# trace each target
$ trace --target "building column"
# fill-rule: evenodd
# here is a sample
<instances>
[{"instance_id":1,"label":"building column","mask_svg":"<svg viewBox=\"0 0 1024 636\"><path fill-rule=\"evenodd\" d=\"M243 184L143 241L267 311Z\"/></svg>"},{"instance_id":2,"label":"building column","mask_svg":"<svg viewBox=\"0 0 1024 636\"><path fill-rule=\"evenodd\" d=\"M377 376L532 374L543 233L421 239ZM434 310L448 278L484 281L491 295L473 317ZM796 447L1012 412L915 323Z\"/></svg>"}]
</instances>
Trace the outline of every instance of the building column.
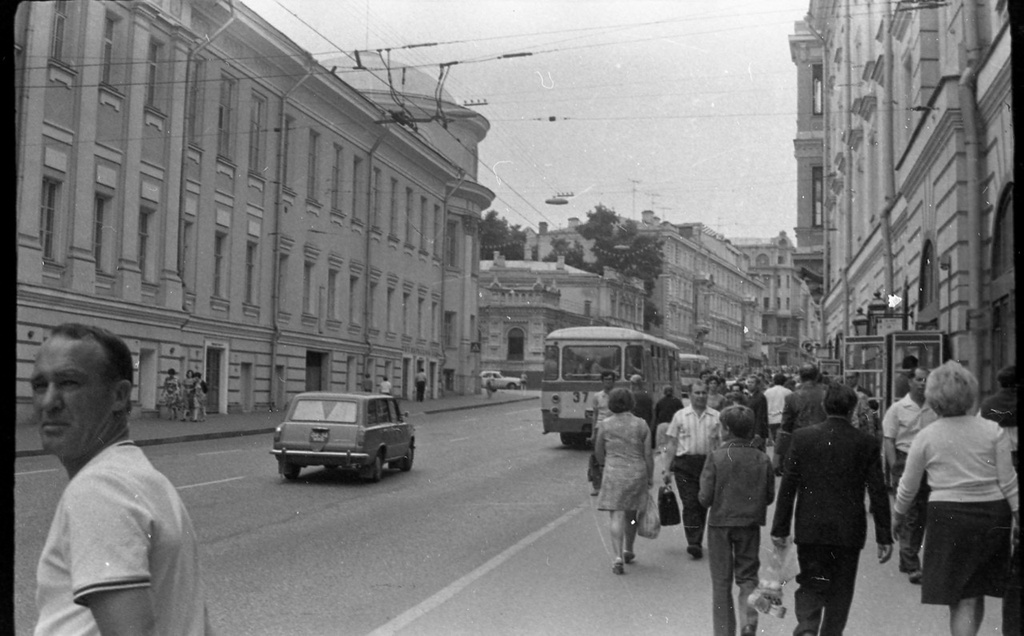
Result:
<instances>
[{"instance_id":1,"label":"building column","mask_svg":"<svg viewBox=\"0 0 1024 636\"><path fill-rule=\"evenodd\" d=\"M160 282L157 301L161 307L180 311L184 306L182 278L178 268L179 244L181 240L179 232L182 209L181 201L182 161L186 145L185 139L186 113L188 101L185 83L188 44L185 40L188 32L176 28L171 41L171 54L166 63L173 71L167 123L169 136L164 183L165 203L160 239L163 245L161 256Z\"/></svg>"}]
</instances>

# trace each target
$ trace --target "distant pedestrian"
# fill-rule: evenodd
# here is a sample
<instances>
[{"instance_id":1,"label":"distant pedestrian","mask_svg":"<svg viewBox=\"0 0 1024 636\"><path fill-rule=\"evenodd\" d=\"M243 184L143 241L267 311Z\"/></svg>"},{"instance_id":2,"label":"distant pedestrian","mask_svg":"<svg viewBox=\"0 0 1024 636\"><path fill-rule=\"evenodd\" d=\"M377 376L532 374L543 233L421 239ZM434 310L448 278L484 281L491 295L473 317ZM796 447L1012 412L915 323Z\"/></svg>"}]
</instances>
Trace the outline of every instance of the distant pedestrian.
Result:
<instances>
[{"instance_id":1,"label":"distant pedestrian","mask_svg":"<svg viewBox=\"0 0 1024 636\"><path fill-rule=\"evenodd\" d=\"M194 526L175 486L152 465L140 448L130 441L128 424L134 372L132 353L122 339L102 328L69 323L54 328L37 352L31 379L34 412L38 422L43 450L59 459L69 478L58 504L38 563L36 597L39 614L35 634L210 634L199 567L199 552Z\"/></svg>"},{"instance_id":2,"label":"distant pedestrian","mask_svg":"<svg viewBox=\"0 0 1024 636\"><path fill-rule=\"evenodd\" d=\"M799 371L800 387L785 398L781 425L773 459L777 475L781 475L783 463L790 444L790 437L797 430L823 422L827 417L822 405L825 391L818 381L819 377L818 367L810 363L801 366Z\"/></svg>"},{"instance_id":3,"label":"distant pedestrian","mask_svg":"<svg viewBox=\"0 0 1024 636\"><path fill-rule=\"evenodd\" d=\"M915 370L920 365L917 357L913 355L907 355L901 362L901 369L894 375L893 382L894 389L893 402L901 399L909 392L911 383Z\"/></svg>"},{"instance_id":4,"label":"distant pedestrian","mask_svg":"<svg viewBox=\"0 0 1024 636\"><path fill-rule=\"evenodd\" d=\"M374 389L373 381L370 373L365 373L362 386L363 391L368 393L372 393Z\"/></svg>"},{"instance_id":5,"label":"distant pedestrian","mask_svg":"<svg viewBox=\"0 0 1024 636\"><path fill-rule=\"evenodd\" d=\"M752 409L742 406L730 406L720 414L723 436L722 445L709 454L701 474L699 497L700 503L708 509L708 546L712 591L712 613L715 636L735 636L738 610L741 636L753 636L757 631L757 609L748 605L747 598L757 587L759 580L760 527L765 525L767 506L774 500L775 482L771 461L765 453L755 447L753 442L755 418ZM737 602L734 607L731 590L733 578L738 586Z\"/></svg>"},{"instance_id":6,"label":"distant pedestrian","mask_svg":"<svg viewBox=\"0 0 1024 636\"><path fill-rule=\"evenodd\" d=\"M723 379L716 375L710 375L707 382L708 398L707 403L709 408L717 410L721 409L725 398L725 388Z\"/></svg>"},{"instance_id":7,"label":"distant pedestrian","mask_svg":"<svg viewBox=\"0 0 1024 636\"><path fill-rule=\"evenodd\" d=\"M1017 476L1012 465L1008 435L998 424L974 414L979 393L977 381L970 372L955 361L948 361L928 375L924 392L926 402L940 418L916 433L910 448L894 504L893 528L895 532L905 523L923 476L927 474L929 492L921 603L949 606L950 632L955 636L977 634L984 616L984 596L1004 597L1011 551L1019 549L1019 496Z\"/></svg>"},{"instance_id":8,"label":"distant pedestrian","mask_svg":"<svg viewBox=\"0 0 1024 636\"><path fill-rule=\"evenodd\" d=\"M800 572L796 579L800 586L795 593L796 635L816 634L838 635L843 633L854 594L860 555L867 538L867 517L864 504L867 495L875 528L878 562L883 565L892 555L889 501L882 474L879 441L852 427L849 419L858 401L855 392L842 384L828 387L823 404L827 420L817 425L799 427L792 433L792 446L785 458L783 475L778 490L771 535L777 550L786 547L792 522ZM895 633L906 627L897 616L893 621Z\"/></svg>"},{"instance_id":9,"label":"distant pedestrian","mask_svg":"<svg viewBox=\"0 0 1024 636\"><path fill-rule=\"evenodd\" d=\"M520 379L520 390L525 391L527 387L527 375L525 372L521 374Z\"/></svg>"},{"instance_id":10,"label":"distant pedestrian","mask_svg":"<svg viewBox=\"0 0 1024 636\"><path fill-rule=\"evenodd\" d=\"M683 408L682 400L675 396L674 389L670 386L666 386L663 390L663 396L655 405L654 413L656 436L655 447L661 446L657 439L657 431L660 425L669 423L677 412Z\"/></svg>"},{"instance_id":11,"label":"distant pedestrian","mask_svg":"<svg viewBox=\"0 0 1024 636\"><path fill-rule=\"evenodd\" d=\"M981 417L998 423L1005 432L1010 442L1014 467L1018 470L1018 412L1017 408L1018 394L1018 378L1015 364L1000 369L996 377L1000 388L995 394L981 401L980 412Z\"/></svg>"},{"instance_id":12,"label":"distant pedestrian","mask_svg":"<svg viewBox=\"0 0 1024 636\"><path fill-rule=\"evenodd\" d=\"M427 375L421 366L415 377L416 397L416 401L423 402L425 398L425 393L427 381Z\"/></svg>"},{"instance_id":13,"label":"distant pedestrian","mask_svg":"<svg viewBox=\"0 0 1024 636\"><path fill-rule=\"evenodd\" d=\"M773 386L766 390L764 394L767 404L769 433L769 437L774 444L777 440L777 434L782 422L782 416L784 407L785 399L792 391L784 386L787 379L785 375L781 373L777 373L772 378Z\"/></svg>"},{"instance_id":14,"label":"distant pedestrian","mask_svg":"<svg viewBox=\"0 0 1024 636\"><path fill-rule=\"evenodd\" d=\"M161 396L161 401L167 410L172 421L178 419L178 415L183 406L183 398L181 388L181 383L177 376L176 369L172 368L167 371L167 376L162 387Z\"/></svg>"},{"instance_id":15,"label":"distant pedestrian","mask_svg":"<svg viewBox=\"0 0 1024 636\"><path fill-rule=\"evenodd\" d=\"M635 557L633 549L637 530L636 513L646 502L652 482L654 468L649 426L646 422L632 414L634 394L627 388L616 388L611 391L607 403L609 414L601 423L595 436L594 455L603 467L603 475L596 505L597 509L610 511L609 530L614 558L612 571L616 574L625 574L624 565L633 561Z\"/></svg>"},{"instance_id":16,"label":"distant pedestrian","mask_svg":"<svg viewBox=\"0 0 1024 636\"><path fill-rule=\"evenodd\" d=\"M184 421L194 418L193 412L197 381L195 377L195 372L191 369L186 371L185 378L182 384L183 404L180 421Z\"/></svg>"},{"instance_id":17,"label":"distant pedestrian","mask_svg":"<svg viewBox=\"0 0 1024 636\"><path fill-rule=\"evenodd\" d=\"M201 422L206 420L206 399L208 388L206 381L202 379L202 374L199 372L195 372L194 377L196 381L192 406L192 422Z\"/></svg>"},{"instance_id":18,"label":"distant pedestrian","mask_svg":"<svg viewBox=\"0 0 1024 636\"><path fill-rule=\"evenodd\" d=\"M655 438L656 426L654 423L654 406L652 398L645 388L642 376L638 374L635 374L630 377L630 388L633 394L634 405L632 409L632 414L642 419L648 426L651 431L651 440Z\"/></svg>"},{"instance_id":19,"label":"distant pedestrian","mask_svg":"<svg viewBox=\"0 0 1024 636\"><path fill-rule=\"evenodd\" d=\"M770 435L768 423L768 404L762 387L760 375L755 374L751 374L746 377L745 385L747 396L746 404L752 411L754 415L754 434L767 442L770 440Z\"/></svg>"},{"instance_id":20,"label":"distant pedestrian","mask_svg":"<svg viewBox=\"0 0 1024 636\"><path fill-rule=\"evenodd\" d=\"M393 386L386 375L381 376L381 380L379 384L379 392L382 394L391 395Z\"/></svg>"},{"instance_id":21,"label":"distant pedestrian","mask_svg":"<svg viewBox=\"0 0 1024 636\"><path fill-rule=\"evenodd\" d=\"M590 397L586 414L589 418L591 423L591 437L589 441L593 442L596 438L600 422L609 414L608 407L609 396L614 387L616 375L613 371L605 371L600 374L603 387L601 391L595 393ZM602 468L593 451L588 462L588 478L592 485L591 496L597 496L600 492Z\"/></svg>"}]
</instances>

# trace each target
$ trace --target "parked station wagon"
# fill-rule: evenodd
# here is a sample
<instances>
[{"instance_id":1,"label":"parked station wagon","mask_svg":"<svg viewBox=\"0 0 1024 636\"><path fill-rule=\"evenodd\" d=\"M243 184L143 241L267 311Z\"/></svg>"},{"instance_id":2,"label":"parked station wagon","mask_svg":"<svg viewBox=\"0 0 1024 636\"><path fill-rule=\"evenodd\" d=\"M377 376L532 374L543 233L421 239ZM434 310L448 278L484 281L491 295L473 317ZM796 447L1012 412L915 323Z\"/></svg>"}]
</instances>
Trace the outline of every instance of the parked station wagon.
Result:
<instances>
[{"instance_id":1,"label":"parked station wagon","mask_svg":"<svg viewBox=\"0 0 1024 636\"><path fill-rule=\"evenodd\" d=\"M415 446L415 433L407 413L402 413L395 398L387 395L311 392L300 394L293 399L285 421L276 428L271 453L277 458L279 471L287 480L295 480L304 466L322 466L358 472L362 478L375 482L380 481L385 465L405 471L412 469Z\"/></svg>"}]
</instances>

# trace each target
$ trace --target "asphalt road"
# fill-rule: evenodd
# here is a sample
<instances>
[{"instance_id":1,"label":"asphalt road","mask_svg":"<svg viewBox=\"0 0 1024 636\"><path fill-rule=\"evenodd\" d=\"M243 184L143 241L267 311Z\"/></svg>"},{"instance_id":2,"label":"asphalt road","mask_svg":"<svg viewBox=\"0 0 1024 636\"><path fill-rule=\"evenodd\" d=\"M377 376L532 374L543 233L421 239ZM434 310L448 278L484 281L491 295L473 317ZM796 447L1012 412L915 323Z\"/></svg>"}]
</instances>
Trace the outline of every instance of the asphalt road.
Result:
<instances>
[{"instance_id":1,"label":"asphalt road","mask_svg":"<svg viewBox=\"0 0 1024 636\"><path fill-rule=\"evenodd\" d=\"M536 402L425 416L417 420L417 459L411 473L388 472L378 485L322 469L306 469L296 483L278 477L268 435L146 447L147 455L178 487L199 532L204 577L212 619L220 634L598 634L710 634L710 591L706 560L690 561L680 527L664 528L656 541L637 539L638 560L625 577L612 575L606 513L595 511L585 479L587 452L562 447L555 436L541 436ZM19 458L15 465L16 529L15 597L17 634L30 634L34 621L35 564L66 476L52 457ZM909 585L893 563L877 565L871 540L861 560L860 580L847 634L940 634L948 631L946 609L919 605L919 588ZM759 634L790 634L795 624L791 614L782 620L762 615ZM991 598L981 634L998 634L1000 602ZM785 590L792 613L792 589Z\"/></svg>"}]
</instances>

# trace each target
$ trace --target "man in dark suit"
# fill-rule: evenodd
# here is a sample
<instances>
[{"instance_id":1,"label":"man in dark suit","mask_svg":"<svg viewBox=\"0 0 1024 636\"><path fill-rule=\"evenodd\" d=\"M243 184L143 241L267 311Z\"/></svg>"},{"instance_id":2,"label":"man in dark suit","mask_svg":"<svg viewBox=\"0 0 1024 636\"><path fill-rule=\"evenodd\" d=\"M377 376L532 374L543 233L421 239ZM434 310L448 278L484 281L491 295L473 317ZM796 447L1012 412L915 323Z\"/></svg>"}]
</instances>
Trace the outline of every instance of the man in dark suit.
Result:
<instances>
[{"instance_id":1,"label":"man in dark suit","mask_svg":"<svg viewBox=\"0 0 1024 636\"><path fill-rule=\"evenodd\" d=\"M823 404L827 417L823 423L799 429L792 436L792 447L786 458L771 533L773 543L778 547L785 546L796 500L795 534L800 572L796 579L800 586L795 594L796 636L810 634L826 636L843 634L853 596L860 552L866 543L867 525L864 503L866 489L874 522L879 564L887 562L892 555L891 514L881 466L881 454L878 440L852 426L850 418L859 398L851 388L839 384L828 387Z\"/></svg>"},{"instance_id":2,"label":"man in dark suit","mask_svg":"<svg viewBox=\"0 0 1024 636\"><path fill-rule=\"evenodd\" d=\"M808 363L801 366L799 370L800 385L796 390L785 398L781 426L778 434L773 461L777 476L781 475L783 464L791 442L791 437L795 430L823 422L827 418L822 406L826 388L819 383L819 371L815 365Z\"/></svg>"}]
</instances>

